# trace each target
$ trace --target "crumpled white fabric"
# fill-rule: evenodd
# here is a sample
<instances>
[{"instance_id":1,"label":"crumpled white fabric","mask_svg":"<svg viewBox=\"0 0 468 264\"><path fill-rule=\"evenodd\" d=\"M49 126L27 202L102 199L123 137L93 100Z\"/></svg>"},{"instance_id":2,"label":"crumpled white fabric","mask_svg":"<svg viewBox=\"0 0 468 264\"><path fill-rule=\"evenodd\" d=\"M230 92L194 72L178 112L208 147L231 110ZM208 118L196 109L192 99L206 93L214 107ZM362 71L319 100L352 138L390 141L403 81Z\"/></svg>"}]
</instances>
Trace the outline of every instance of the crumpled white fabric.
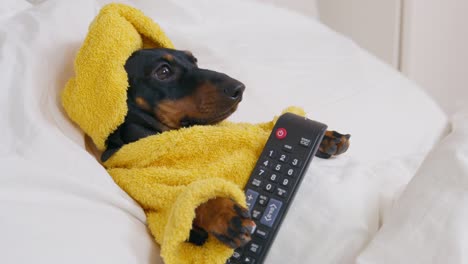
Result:
<instances>
[{"instance_id":1,"label":"crumpled white fabric","mask_svg":"<svg viewBox=\"0 0 468 264\"><path fill-rule=\"evenodd\" d=\"M356 262L360 264L375 263L424 263L443 264L448 263L455 264L468 263L468 140L468 108L456 113L452 119L452 132L433 149L409 184L389 215L388 219L371 243Z\"/></svg>"}]
</instances>

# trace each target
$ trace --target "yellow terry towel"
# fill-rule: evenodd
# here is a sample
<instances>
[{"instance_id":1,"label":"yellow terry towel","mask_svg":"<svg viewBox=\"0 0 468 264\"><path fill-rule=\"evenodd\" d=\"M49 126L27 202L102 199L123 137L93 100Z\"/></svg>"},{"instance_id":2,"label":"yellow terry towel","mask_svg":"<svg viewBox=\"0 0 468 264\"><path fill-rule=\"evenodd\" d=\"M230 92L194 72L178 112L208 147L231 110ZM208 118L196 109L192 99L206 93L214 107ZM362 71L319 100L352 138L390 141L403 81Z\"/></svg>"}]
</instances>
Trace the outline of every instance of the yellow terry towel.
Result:
<instances>
[{"instance_id":1,"label":"yellow terry towel","mask_svg":"<svg viewBox=\"0 0 468 264\"><path fill-rule=\"evenodd\" d=\"M250 124L225 122L215 126L198 126L165 132L158 135L148 137L124 146L104 164L117 184L142 206L146 213L148 225L156 240L161 246L161 252L166 264L181 263L203 264L222 263L234 252L211 235L203 247L185 242L188 238L197 207L211 198L220 197L230 197L241 205L246 206L243 189L270 133L275 122L270 122L256 125ZM302 114L301 110L290 108L296 114Z\"/></svg>"},{"instance_id":2,"label":"yellow terry towel","mask_svg":"<svg viewBox=\"0 0 468 264\"><path fill-rule=\"evenodd\" d=\"M74 67L76 76L70 79L66 85L62 98L65 109L72 120L79 124L85 133L89 135L100 150L105 150L105 142L110 133L117 129L119 125L123 123L128 110L126 102L128 82L124 65L132 53L143 48L174 48L172 43L157 24L138 10L129 6L121 4L109 4L103 8L89 27L89 32L76 58Z\"/></svg>"},{"instance_id":3,"label":"yellow terry towel","mask_svg":"<svg viewBox=\"0 0 468 264\"><path fill-rule=\"evenodd\" d=\"M187 242L197 206L212 198L219 197L230 197L245 207L245 199L243 188L273 127L275 120L270 122L256 125L225 122L215 126L198 126L171 131L148 137L124 146L103 164L117 184L142 206L146 213L149 229L161 247L161 254L166 264L179 264L190 263L203 264L224 263L233 251L211 236L202 247ZM63 105L70 118L76 123L89 135L100 150L104 150L107 137L122 123L127 112L126 95L128 84L124 64L133 52L144 47L162 47L171 48L172 44L157 25L138 10L122 4L112 4L103 8L90 26L88 35L76 58L75 65L75 76L68 81L62 96ZM302 110L294 108L289 110L303 115Z\"/></svg>"}]
</instances>

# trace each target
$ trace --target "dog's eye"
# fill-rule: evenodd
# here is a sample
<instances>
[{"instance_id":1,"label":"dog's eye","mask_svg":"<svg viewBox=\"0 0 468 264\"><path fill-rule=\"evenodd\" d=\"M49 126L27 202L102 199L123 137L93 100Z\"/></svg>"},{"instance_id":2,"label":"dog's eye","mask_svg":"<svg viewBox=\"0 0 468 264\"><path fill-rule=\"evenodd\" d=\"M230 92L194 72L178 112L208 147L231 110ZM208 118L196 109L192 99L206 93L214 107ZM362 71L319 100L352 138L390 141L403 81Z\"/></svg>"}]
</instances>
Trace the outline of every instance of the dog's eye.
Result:
<instances>
[{"instance_id":1,"label":"dog's eye","mask_svg":"<svg viewBox=\"0 0 468 264\"><path fill-rule=\"evenodd\" d=\"M162 65L153 72L153 76L160 80L165 80L171 76L172 74L172 72L169 66L167 65Z\"/></svg>"}]
</instances>

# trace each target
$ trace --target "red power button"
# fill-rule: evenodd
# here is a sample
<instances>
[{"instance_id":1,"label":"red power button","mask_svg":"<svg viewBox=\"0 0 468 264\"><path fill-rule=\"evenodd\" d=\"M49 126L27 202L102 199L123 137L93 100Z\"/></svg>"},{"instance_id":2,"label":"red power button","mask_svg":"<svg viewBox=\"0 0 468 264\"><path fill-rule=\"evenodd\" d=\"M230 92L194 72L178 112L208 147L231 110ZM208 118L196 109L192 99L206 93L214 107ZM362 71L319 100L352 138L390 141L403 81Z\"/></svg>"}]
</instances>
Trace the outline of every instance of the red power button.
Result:
<instances>
[{"instance_id":1,"label":"red power button","mask_svg":"<svg viewBox=\"0 0 468 264\"><path fill-rule=\"evenodd\" d=\"M287 135L287 130L284 128L278 128L275 133L277 139L284 139Z\"/></svg>"}]
</instances>

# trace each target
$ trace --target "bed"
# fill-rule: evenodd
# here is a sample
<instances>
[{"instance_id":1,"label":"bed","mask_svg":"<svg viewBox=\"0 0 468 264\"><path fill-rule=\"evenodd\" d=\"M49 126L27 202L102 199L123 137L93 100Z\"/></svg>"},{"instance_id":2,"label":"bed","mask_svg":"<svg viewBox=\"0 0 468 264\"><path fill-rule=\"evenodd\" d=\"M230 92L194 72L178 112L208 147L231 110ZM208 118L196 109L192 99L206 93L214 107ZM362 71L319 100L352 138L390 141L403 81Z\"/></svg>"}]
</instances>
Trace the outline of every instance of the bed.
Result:
<instances>
[{"instance_id":1,"label":"bed","mask_svg":"<svg viewBox=\"0 0 468 264\"><path fill-rule=\"evenodd\" d=\"M253 0L229 1L142 0L125 2L143 10L163 27L177 48L191 50L198 58L200 66L225 72L246 83L245 99L230 120L256 122L268 120L289 105L303 106L311 118L326 123L332 129L352 134L351 147L345 156L328 160L314 160L272 248L267 263L466 263L467 232L462 223L466 220L467 150L466 142L468 111L461 113L451 121L421 89L346 38L330 30L315 19L281 6ZM162 263L157 246L146 229L144 213L138 205L116 185L90 152L83 133L66 118L58 97L67 79L73 75L73 59L86 34L88 25L106 1L94 0L70 1L49 0L33 3L16 0L4 0L0 9L0 74L2 82L0 98L0 169L0 263ZM440 177L450 172L451 178Z\"/></svg>"}]
</instances>

